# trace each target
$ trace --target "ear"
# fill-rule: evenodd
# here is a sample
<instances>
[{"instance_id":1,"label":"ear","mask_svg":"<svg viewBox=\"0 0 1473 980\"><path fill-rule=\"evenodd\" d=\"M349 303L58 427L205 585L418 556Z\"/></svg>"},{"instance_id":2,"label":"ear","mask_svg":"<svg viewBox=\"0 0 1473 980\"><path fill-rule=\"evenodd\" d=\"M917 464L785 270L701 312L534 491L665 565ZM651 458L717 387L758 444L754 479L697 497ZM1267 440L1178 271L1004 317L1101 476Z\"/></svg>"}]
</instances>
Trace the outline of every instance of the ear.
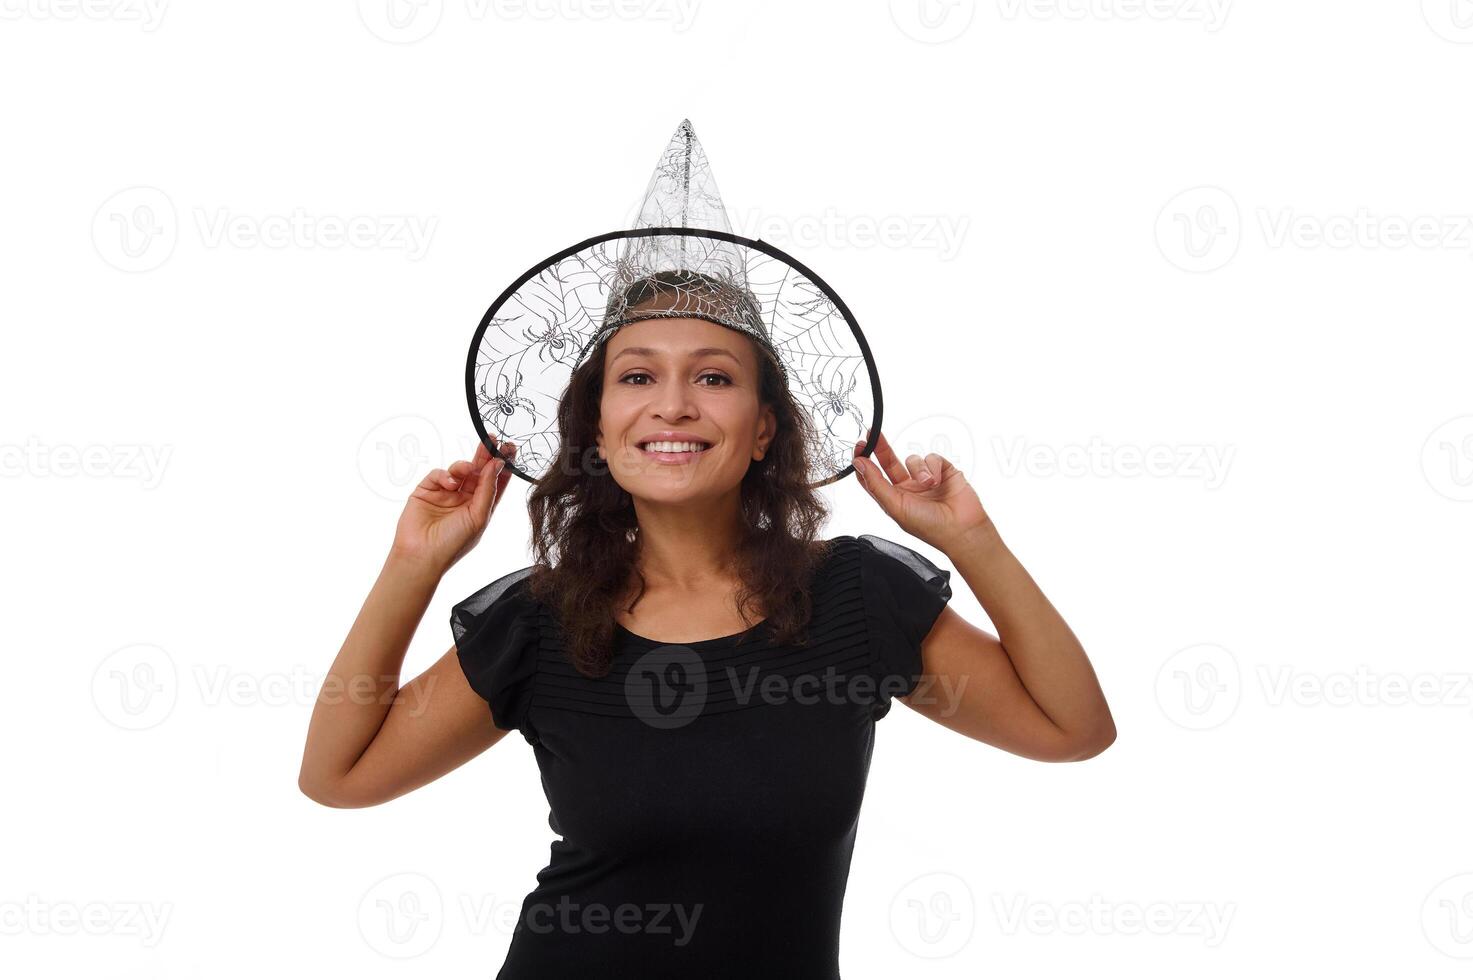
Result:
<instances>
[{"instance_id":1,"label":"ear","mask_svg":"<svg viewBox=\"0 0 1473 980\"><path fill-rule=\"evenodd\" d=\"M777 423L776 414L770 405L764 403L759 416L757 436L753 454L755 460L763 459L777 431Z\"/></svg>"}]
</instances>

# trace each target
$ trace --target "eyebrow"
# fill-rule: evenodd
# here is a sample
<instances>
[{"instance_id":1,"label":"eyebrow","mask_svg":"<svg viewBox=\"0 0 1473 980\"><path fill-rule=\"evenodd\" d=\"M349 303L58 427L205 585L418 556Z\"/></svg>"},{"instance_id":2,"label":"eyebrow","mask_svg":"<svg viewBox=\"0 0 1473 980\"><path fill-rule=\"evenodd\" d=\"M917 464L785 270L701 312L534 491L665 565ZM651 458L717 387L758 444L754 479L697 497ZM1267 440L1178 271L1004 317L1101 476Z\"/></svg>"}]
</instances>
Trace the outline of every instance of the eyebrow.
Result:
<instances>
[{"instance_id":1,"label":"eyebrow","mask_svg":"<svg viewBox=\"0 0 1473 980\"><path fill-rule=\"evenodd\" d=\"M724 356L739 362L738 358L731 352L723 348L711 347L705 347L689 351L691 357L716 356ZM625 355L635 355L651 357L659 357L663 352L652 348L644 347L627 347L614 356L613 361Z\"/></svg>"}]
</instances>

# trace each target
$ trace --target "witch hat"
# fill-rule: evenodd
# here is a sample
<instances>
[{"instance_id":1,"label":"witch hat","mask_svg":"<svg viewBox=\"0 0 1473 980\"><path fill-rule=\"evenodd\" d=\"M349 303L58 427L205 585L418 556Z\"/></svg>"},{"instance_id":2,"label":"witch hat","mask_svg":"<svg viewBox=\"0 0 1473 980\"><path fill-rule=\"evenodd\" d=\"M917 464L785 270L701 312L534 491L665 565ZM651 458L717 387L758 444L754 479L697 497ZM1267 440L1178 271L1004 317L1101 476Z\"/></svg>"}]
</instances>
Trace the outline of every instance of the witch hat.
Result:
<instances>
[{"instance_id":1,"label":"witch hat","mask_svg":"<svg viewBox=\"0 0 1473 980\"><path fill-rule=\"evenodd\" d=\"M882 403L877 369L865 339L843 301L802 263L767 243L734 235L705 153L688 119L682 121L659 159L633 227L588 239L539 263L506 289L485 314L473 338L466 369L467 394L473 419L484 444L498 457L500 441L511 440L519 447L509 468L534 482L564 454L576 459L581 447L563 446L556 413L573 370L623 325L644 320L676 317L706 319L747 335L772 360L796 403L808 415L810 486L822 486L849 473L856 442L870 452L880 428Z\"/></svg>"}]
</instances>

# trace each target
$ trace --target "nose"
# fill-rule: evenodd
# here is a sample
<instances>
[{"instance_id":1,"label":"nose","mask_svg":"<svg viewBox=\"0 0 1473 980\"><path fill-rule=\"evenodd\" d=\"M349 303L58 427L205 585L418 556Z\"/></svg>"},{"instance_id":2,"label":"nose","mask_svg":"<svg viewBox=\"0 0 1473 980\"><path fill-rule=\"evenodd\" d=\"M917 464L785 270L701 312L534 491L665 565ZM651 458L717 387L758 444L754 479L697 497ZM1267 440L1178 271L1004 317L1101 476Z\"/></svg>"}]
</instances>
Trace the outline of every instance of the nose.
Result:
<instances>
[{"instance_id":1,"label":"nose","mask_svg":"<svg viewBox=\"0 0 1473 980\"><path fill-rule=\"evenodd\" d=\"M699 418L699 411L693 393L686 384L668 384L658 386L658 391L652 401L651 409L653 416L668 422L683 419Z\"/></svg>"}]
</instances>

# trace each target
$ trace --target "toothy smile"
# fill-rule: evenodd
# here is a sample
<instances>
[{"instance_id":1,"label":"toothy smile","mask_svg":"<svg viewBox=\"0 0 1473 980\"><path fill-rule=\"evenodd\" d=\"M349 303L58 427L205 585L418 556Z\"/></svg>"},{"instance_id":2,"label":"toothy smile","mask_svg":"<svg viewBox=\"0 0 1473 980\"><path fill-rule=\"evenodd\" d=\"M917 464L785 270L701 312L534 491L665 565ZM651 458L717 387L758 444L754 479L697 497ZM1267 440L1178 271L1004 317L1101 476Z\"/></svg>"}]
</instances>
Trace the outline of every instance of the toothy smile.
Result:
<instances>
[{"instance_id":1,"label":"toothy smile","mask_svg":"<svg viewBox=\"0 0 1473 980\"><path fill-rule=\"evenodd\" d=\"M651 441L639 444L640 448L647 452L654 453L698 453L708 448L710 444L702 442L688 441Z\"/></svg>"}]
</instances>

